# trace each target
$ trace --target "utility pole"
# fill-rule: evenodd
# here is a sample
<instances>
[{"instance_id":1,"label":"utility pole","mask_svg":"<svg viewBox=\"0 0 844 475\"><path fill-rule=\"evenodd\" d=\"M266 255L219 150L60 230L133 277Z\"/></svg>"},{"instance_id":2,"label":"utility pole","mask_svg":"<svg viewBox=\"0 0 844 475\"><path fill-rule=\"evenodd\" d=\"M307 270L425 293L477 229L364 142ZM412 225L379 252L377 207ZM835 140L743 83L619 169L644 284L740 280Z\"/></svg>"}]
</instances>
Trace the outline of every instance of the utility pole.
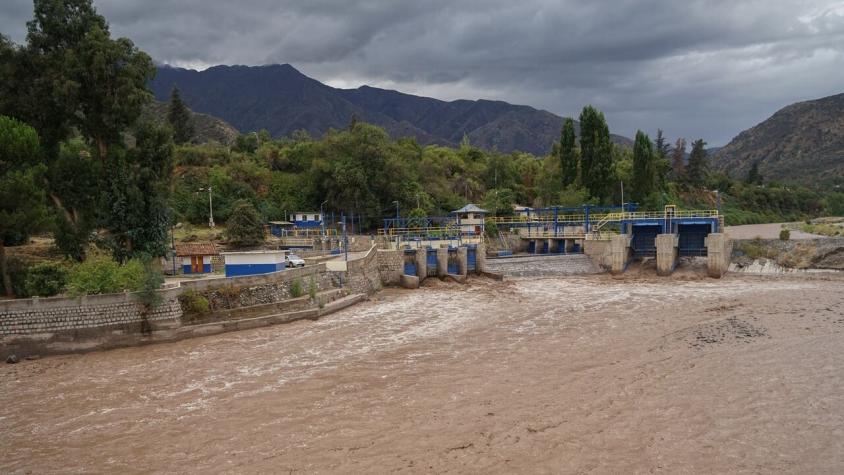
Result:
<instances>
[{"instance_id":1,"label":"utility pole","mask_svg":"<svg viewBox=\"0 0 844 475\"><path fill-rule=\"evenodd\" d=\"M174 234L175 232L175 222L171 226L171 245L172 249L171 252L171 256L173 268L173 275L175 278L177 269L176 265L176 261L175 238Z\"/></svg>"},{"instance_id":2,"label":"utility pole","mask_svg":"<svg viewBox=\"0 0 844 475\"><path fill-rule=\"evenodd\" d=\"M206 188L200 188L199 191L207 191L209 196L209 227L214 229L215 225L213 215L212 191L212 186L210 185Z\"/></svg>"},{"instance_id":3,"label":"utility pole","mask_svg":"<svg viewBox=\"0 0 844 475\"><path fill-rule=\"evenodd\" d=\"M345 213L343 213L342 216L342 224L343 240L343 244L345 256L345 261L348 261L348 237L346 231L346 220Z\"/></svg>"},{"instance_id":4,"label":"utility pole","mask_svg":"<svg viewBox=\"0 0 844 475\"><path fill-rule=\"evenodd\" d=\"M327 199L320 204L320 217L321 233L324 238L325 235L325 221L324 217L323 206L327 203Z\"/></svg>"}]
</instances>

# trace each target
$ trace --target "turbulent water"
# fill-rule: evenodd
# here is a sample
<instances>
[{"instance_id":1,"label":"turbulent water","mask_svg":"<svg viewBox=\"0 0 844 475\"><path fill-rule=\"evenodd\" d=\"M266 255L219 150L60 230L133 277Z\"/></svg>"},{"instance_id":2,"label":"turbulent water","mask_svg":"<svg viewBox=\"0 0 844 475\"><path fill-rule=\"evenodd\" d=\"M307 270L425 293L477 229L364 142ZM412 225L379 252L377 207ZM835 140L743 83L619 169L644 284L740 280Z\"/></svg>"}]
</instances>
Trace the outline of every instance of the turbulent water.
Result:
<instances>
[{"instance_id":1,"label":"turbulent water","mask_svg":"<svg viewBox=\"0 0 844 475\"><path fill-rule=\"evenodd\" d=\"M390 290L370 301L325 318L158 345L44 359L0 367L1 472L305 472L469 471L473 472L550 471L838 471L843 469L844 385L840 372L844 358L844 299L841 280L730 277L719 281L595 278L519 280L502 283L478 280L465 287L437 283L417 291Z\"/></svg>"}]
</instances>

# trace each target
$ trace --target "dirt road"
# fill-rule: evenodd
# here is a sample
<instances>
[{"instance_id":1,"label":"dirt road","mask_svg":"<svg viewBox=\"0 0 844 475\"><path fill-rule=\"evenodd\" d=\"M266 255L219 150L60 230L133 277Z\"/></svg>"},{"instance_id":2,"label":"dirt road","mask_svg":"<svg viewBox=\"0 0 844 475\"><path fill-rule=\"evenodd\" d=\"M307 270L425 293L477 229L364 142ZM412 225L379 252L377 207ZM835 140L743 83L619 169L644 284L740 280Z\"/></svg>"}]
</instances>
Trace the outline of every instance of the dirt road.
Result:
<instances>
[{"instance_id":1,"label":"dirt road","mask_svg":"<svg viewBox=\"0 0 844 475\"><path fill-rule=\"evenodd\" d=\"M733 226L726 226L724 231L734 239L753 239L757 238L766 239L779 239L779 235L784 223L769 223L765 224L760 224ZM798 230L790 230L790 239L809 239L824 238L825 236L805 232Z\"/></svg>"},{"instance_id":2,"label":"dirt road","mask_svg":"<svg viewBox=\"0 0 844 475\"><path fill-rule=\"evenodd\" d=\"M414 473L647 473L841 473L844 469L844 281L733 277L717 280L595 277L496 282L477 280L462 288L438 283L417 291L390 290L375 300L322 319L146 347L52 358L0 366L0 472L144 472L381 473L399 471Z\"/></svg>"}]
</instances>

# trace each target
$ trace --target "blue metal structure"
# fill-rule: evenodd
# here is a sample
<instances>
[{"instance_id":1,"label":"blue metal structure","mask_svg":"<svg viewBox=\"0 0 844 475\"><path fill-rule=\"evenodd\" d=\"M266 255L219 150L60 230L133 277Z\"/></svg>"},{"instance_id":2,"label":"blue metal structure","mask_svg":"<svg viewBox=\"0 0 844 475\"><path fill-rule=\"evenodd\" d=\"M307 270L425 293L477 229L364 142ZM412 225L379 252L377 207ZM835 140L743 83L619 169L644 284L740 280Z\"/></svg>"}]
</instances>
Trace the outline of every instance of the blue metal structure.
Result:
<instances>
[{"instance_id":1,"label":"blue metal structure","mask_svg":"<svg viewBox=\"0 0 844 475\"><path fill-rule=\"evenodd\" d=\"M412 250L404 250L404 275L410 275L415 276L417 273L417 268L415 259L416 251Z\"/></svg>"},{"instance_id":2,"label":"blue metal structure","mask_svg":"<svg viewBox=\"0 0 844 475\"><path fill-rule=\"evenodd\" d=\"M477 267L477 246L473 245L467 245L467 267L468 271L475 271Z\"/></svg>"},{"instance_id":3,"label":"blue metal structure","mask_svg":"<svg viewBox=\"0 0 844 475\"><path fill-rule=\"evenodd\" d=\"M425 250L426 254L426 260L427 276L437 276L437 250L433 248L429 247Z\"/></svg>"}]
</instances>

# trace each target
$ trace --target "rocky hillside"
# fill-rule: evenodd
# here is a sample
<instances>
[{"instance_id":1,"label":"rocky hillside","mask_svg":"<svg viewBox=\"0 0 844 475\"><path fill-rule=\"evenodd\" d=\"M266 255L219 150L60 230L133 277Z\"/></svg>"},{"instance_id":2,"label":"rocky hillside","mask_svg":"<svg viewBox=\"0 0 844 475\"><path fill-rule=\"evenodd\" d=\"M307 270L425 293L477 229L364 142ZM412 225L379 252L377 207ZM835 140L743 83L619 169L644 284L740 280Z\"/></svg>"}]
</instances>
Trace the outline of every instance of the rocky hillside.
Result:
<instances>
[{"instance_id":1,"label":"rocky hillside","mask_svg":"<svg viewBox=\"0 0 844 475\"><path fill-rule=\"evenodd\" d=\"M206 114L198 113L191 111L193 121L195 128L195 137L194 141L198 143L217 142L226 145L232 144L239 134L238 130L222 119ZM153 101L144 112L145 116L158 123L166 122L168 110L168 104L164 102Z\"/></svg>"},{"instance_id":2,"label":"rocky hillside","mask_svg":"<svg viewBox=\"0 0 844 475\"><path fill-rule=\"evenodd\" d=\"M814 185L826 185L834 183L844 183L844 93L819 99L792 104L778 111L768 119L754 127L741 133L714 155L713 166L737 178L744 178L752 165L758 162L760 172L766 181L774 180Z\"/></svg>"},{"instance_id":3,"label":"rocky hillside","mask_svg":"<svg viewBox=\"0 0 844 475\"><path fill-rule=\"evenodd\" d=\"M166 101L174 84L178 87L186 104L194 110L222 118L244 132L265 128L275 137L285 136L300 128L318 137L331 128L340 129L347 126L352 117L384 127L395 138L413 135L422 144L457 145L465 134L475 146L507 152L517 150L543 155L550 151L552 143L559 139L562 118L546 111L499 101L479 100L459 100L449 102L366 86L355 89L337 89L305 76L289 64L254 67L240 66L216 66L200 72L181 68L161 67L150 86L158 100ZM632 142L625 137L613 136L617 143L628 145Z\"/></svg>"}]
</instances>

